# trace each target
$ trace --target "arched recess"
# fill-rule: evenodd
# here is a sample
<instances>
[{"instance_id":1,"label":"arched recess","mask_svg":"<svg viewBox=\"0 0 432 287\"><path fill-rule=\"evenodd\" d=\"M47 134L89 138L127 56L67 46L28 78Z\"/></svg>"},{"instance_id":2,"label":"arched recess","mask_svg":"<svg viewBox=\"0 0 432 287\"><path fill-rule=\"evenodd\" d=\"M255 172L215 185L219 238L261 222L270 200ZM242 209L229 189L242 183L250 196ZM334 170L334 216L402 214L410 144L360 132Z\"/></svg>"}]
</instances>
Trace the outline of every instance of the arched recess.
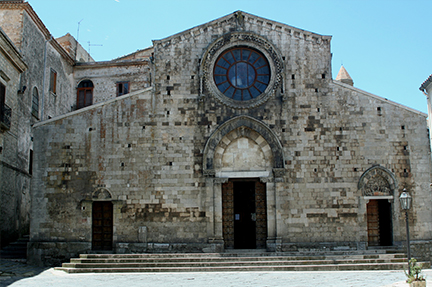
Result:
<instances>
[{"instance_id":1,"label":"arched recess","mask_svg":"<svg viewBox=\"0 0 432 287\"><path fill-rule=\"evenodd\" d=\"M36 117L37 118L39 118L39 95L37 87L34 87L32 93L32 115Z\"/></svg>"},{"instance_id":2,"label":"arched recess","mask_svg":"<svg viewBox=\"0 0 432 287\"><path fill-rule=\"evenodd\" d=\"M278 223L276 213L276 195L283 189L282 180L285 171L283 150L280 141L268 126L260 121L250 116L242 115L229 120L218 127L209 138L204 148L203 157L203 172L206 179L206 185L208 189L207 200L210 209L214 211L210 218L209 225L209 241L218 245L215 250L227 248L265 248L276 251L278 242L277 227Z\"/></svg>"},{"instance_id":3,"label":"arched recess","mask_svg":"<svg viewBox=\"0 0 432 287\"><path fill-rule=\"evenodd\" d=\"M271 149L271 154L272 154L270 166L274 169L284 169L284 156L282 146L277 137L269 127L263 123L249 116L243 115L244 116L239 116L229 120L216 129L214 133L210 137L207 142L204 149L203 164L203 171L204 175L215 175L215 157L217 148L221 140L230 133L240 128L239 133L244 133L245 137L251 137L255 133L263 138ZM240 131L242 127L249 129L251 131Z\"/></svg>"},{"instance_id":4,"label":"arched recess","mask_svg":"<svg viewBox=\"0 0 432 287\"><path fill-rule=\"evenodd\" d=\"M373 166L365 171L360 178L358 184L358 189L362 191L362 196L393 196L394 192L397 188L396 180L393 174L387 169L381 166Z\"/></svg>"},{"instance_id":5,"label":"arched recess","mask_svg":"<svg viewBox=\"0 0 432 287\"><path fill-rule=\"evenodd\" d=\"M97 188L92 194L92 200L112 200L113 198L111 192L104 188Z\"/></svg>"},{"instance_id":6,"label":"arched recess","mask_svg":"<svg viewBox=\"0 0 432 287\"><path fill-rule=\"evenodd\" d=\"M253 130L244 126L241 126L227 134L219 143L215 150L214 161L214 167L216 172L254 171L267 171L271 172L272 168L273 157L271 148L265 139L260 134Z\"/></svg>"},{"instance_id":7,"label":"arched recess","mask_svg":"<svg viewBox=\"0 0 432 287\"><path fill-rule=\"evenodd\" d=\"M389 246L393 245L393 225L392 206L394 198L394 193L397 188L397 183L393 174L385 168L380 166L373 166L364 172L359 181L358 188L361 192L366 204L367 229L368 239L368 246Z\"/></svg>"}]
</instances>

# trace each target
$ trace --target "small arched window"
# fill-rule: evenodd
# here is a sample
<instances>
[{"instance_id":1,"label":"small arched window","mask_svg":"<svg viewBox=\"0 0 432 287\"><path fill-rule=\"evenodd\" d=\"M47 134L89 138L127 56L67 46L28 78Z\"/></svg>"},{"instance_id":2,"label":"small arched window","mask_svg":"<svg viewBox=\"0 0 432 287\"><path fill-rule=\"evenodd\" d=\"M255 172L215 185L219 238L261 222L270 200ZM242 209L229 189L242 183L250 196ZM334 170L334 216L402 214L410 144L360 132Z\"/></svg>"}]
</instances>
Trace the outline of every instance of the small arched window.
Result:
<instances>
[{"instance_id":1,"label":"small arched window","mask_svg":"<svg viewBox=\"0 0 432 287\"><path fill-rule=\"evenodd\" d=\"M34 86L32 93L32 115L36 117L37 118L39 118L39 100L38 89L35 87Z\"/></svg>"},{"instance_id":2,"label":"small arched window","mask_svg":"<svg viewBox=\"0 0 432 287\"><path fill-rule=\"evenodd\" d=\"M92 81L88 80L85 80L80 82L77 89L77 109L79 109L92 105L93 99L93 86L94 88Z\"/></svg>"}]
</instances>

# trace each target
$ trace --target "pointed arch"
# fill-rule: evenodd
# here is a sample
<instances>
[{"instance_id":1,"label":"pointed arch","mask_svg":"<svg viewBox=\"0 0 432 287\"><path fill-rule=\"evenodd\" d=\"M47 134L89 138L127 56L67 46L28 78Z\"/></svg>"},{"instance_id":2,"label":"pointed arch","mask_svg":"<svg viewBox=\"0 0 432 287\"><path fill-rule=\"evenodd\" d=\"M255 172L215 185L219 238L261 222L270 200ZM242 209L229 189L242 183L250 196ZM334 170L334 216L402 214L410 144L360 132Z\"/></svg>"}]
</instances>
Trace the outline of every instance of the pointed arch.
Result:
<instances>
[{"instance_id":1,"label":"pointed arch","mask_svg":"<svg viewBox=\"0 0 432 287\"><path fill-rule=\"evenodd\" d=\"M397 188L397 183L395 178L393 174L387 169L381 166L373 166L365 171L360 178L358 184L358 189L361 190L363 196L392 196Z\"/></svg>"},{"instance_id":2,"label":"pointed arch","mask_svg":"<svg viewBox=\"0 0 432 287\"><path fill-rule=\"evenodd\" d=\"M272 154L272 162L271 164L273 169L278 168L276 169L284 168L284 156L282 146L278 138L267 125L250 116L242 115L229 120L217 128L208 140L205 146L203 156L203 174L214 174L215 162L214 163L216 149L220 141L231 132L239 128L244 127L249 129L255 132L264 138L268 145L270 146Z\"/></svg>"}]
</instances>

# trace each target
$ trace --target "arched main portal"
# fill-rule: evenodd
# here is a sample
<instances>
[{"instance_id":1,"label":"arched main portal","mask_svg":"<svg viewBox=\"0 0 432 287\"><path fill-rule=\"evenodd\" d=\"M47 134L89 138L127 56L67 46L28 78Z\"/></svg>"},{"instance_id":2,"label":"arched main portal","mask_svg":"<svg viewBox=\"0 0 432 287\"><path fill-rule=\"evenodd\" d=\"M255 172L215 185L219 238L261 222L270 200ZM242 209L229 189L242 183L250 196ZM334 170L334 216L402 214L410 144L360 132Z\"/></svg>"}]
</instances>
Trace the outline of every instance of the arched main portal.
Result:
<instances>
[{"instance_id":1,"label":"arched main portal","mask_svg":"<svg viewBox=\"0 0 432 287\"><path fill-rule=\"evenodd\" d=\"M368 246L389 246L393 245L393 232L392 211L393 195L396 188L396 182L394 176L386 169L380 166L374 166L365 171L359 181L359 188L361 191L363 196L366 200L367 225L368 241Z\"/></svg>"},{"instance_id":2,"label":"arched main portal","mask_svg":"<svg viewBox=\"0 0 432 287\"><path fill-rule=\"evenodd\" d=\"M276 235L275 195L277 187L274 179L281 176L284 165L282 148L279 141L270 129L263 123L247 116L240 116L225 123L218 128L208 141L204 151L204 173L211 181L213 187L214 225L214 236L219 237L225 248L248 249L260 248L275 249L269 245L274 244ZM217 221L220 215L221 220Z\"/></svg>"}]
</instances>

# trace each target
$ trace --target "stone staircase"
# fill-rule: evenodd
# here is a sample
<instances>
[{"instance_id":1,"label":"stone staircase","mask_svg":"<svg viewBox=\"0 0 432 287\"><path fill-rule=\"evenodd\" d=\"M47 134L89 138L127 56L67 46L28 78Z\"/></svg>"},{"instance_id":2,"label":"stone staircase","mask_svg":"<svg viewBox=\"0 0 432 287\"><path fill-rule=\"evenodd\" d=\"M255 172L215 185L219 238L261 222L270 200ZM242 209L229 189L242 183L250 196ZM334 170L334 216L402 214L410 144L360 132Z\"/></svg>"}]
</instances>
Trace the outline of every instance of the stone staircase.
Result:
<instances>
[{"instance_id":1,"label":"stone staircase","mask_svg":"<svg viewBox=\"0 0 432 287\"><path fill-rule=\"evenodd\" d=\"M380 253L360 254L354 254L328 253L324 255L292 255L280 253L238 252L217 253L161 254L82 254L78 259L71 259L69 263L63 263L62 267L56 267L55 270L62 270L69 273L101 273L124 272L207 272L270 271L337 271L360 270L399 270L406 269L407 265L406 255L399 253L393 253L389 254L384 251ZM424 263L424 268L430 268L430 262Z\"/></svg>"},{"instance_id":2,"label":"stone staircase","mask_svg":"<svg viewBox=\"0 0 432 287\"><path fill-rule=\"evenodd\" d=\"M15 242L13 242L8 245L1 250L0 251L0 258L5 259L21 259L25 260L27 257L27 244L29 241L29 237L30 236L26 235L21 238L20 238Z\"/></svg>"}]
</instances>

